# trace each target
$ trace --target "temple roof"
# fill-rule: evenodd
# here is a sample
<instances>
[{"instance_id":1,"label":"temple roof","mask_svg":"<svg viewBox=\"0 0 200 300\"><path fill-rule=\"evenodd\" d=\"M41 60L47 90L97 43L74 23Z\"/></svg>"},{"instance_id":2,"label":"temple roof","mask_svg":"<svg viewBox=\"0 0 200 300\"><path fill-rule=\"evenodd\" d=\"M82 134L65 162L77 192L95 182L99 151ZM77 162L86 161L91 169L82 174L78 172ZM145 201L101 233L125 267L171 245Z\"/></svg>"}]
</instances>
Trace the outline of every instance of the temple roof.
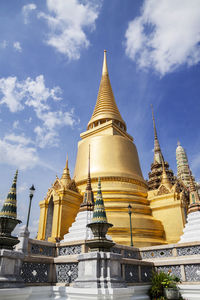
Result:
<instances>
[{"instance_id":1,"label":"temple roof","mask_svg":"<svg viewBox=\"0 0 200 300\"><path fill-rule=\"evenodd\" d=\"M96 123L97 125L99 121L105 122L107 120L114 120L120 122L120 123L124 128L125 131L126 129L126 125L123 119L122 118L117 106L113 93L110 81L107 67L106 50L104 50L104 58L102 72L102 76L99 89L96 105L93 112L92 116L88 124L88 129L89 129L93 127L92 125L96 126Z\"/></svg>"}]
</instances>

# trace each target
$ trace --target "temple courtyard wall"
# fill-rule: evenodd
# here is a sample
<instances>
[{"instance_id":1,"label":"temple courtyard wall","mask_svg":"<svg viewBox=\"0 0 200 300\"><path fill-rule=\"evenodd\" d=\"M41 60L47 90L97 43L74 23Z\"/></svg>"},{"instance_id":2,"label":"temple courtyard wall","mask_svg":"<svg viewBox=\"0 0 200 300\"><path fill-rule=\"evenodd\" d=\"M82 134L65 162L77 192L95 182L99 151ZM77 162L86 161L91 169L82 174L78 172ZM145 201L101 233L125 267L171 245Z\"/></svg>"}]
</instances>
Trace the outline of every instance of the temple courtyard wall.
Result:
<instances>
[{"instance_id":1,"label":"temple courtyard wall","mask_svg":"<svg viewBox=\"0 0 200 300\"><path fill-rule=\"evenodd\" d=\"M24 259L22 264L21 275L24 281L24 287L18 288L0 289L0 299L26 299L30 300L37 299L113 299L148 299L148 292L152 270L158 270L171 273L181 278L182 283L179 285L181 293L184 299L200 299L200 242L176 244L165 245L141 248L136 248L117 244L111 249L111 253L120 255L121 275L127 287L119 288L101 288L97 289L89 288L74 288L73 285L78 276L78 258L79 254L87 253L88 251L85 241L62 243L53 243L29 239L28 244L28 252Z\"/></svg>"}]
</instances>

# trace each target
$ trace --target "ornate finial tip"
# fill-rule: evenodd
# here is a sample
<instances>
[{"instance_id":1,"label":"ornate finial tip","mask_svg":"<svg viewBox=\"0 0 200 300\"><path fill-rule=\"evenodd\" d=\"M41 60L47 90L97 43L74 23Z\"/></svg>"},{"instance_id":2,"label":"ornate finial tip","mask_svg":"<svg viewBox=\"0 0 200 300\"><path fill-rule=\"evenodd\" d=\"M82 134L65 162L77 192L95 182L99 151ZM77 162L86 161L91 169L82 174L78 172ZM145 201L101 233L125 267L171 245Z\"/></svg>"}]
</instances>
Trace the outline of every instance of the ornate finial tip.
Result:
<instances>
[{"instance_id":1,"label":"ornate finial tip","mask_svg":"<svg viewBox=\"0 0 200 300\"><path fill-rule=\"evenodd\" d=\"M104 49L104 53L106 53L108 51Z\"/></svg>"},{"instance_id":2,"label":"ornate finial tip","mask_svg":"<svg viewBox=\"0 0 200 300\"><path fill-rule=\"evenodd\" d=\"M180 141L177 141L177 145L180 146Z\"/></svg>"}]
</instances>

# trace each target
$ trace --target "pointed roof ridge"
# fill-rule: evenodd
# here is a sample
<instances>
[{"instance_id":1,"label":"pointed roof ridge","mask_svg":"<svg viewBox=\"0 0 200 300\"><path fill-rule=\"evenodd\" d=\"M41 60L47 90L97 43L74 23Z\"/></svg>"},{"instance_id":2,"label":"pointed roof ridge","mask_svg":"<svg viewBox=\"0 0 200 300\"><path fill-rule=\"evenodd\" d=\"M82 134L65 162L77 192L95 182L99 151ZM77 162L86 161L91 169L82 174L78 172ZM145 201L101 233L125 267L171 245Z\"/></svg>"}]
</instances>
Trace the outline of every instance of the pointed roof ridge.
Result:
<instances>
[{"instance_id":1,"label":"pointed roof ridge","mask_svg":"<svg viewBox=\"0 0 200 300\"><path fill-rule=\"evenodd\" d=\"M155 122L154 112L153 110L153 106L151 103L152 113L153 122L154 130L154 163L163 163L161 162L165 160L164 159L160 146L158 139L156 127Z\"/></svg>"},{"instance_id":2,"label":"pointed roof ridge","mask_svg":"<svg viewBox=\"0 0 200 300\"><path fill-rule=\"evenodd\" d=\"M92 221L92 223L107 223L107 217L106 215L104 203L101 190L101 181L100 176L98 182L98 187L96 199L94 206L93 216Z\"/></svg>"},{"instance_id":3,"label":"pointed roof ridge","mask_svg":"<svg viewBox=\"0 0 200 300\"><path fill-rule=\"evenodd\" d=\"M96 104L91 118L88 124L87 130L88 129L90 129L91 125L92 125L99 121L114 120L119 121L123 126L126 131L126 124L122 118L116 103L115 100L110 81L108 71L107 65L106 50L104 50L104 57L102 71L102 76L99 88Z\"/></svg>"},{"instance_id":4,"label":"pointed roof ridge","mask_svg":"<svg viewBox=\"0 0 200 300\"><path fill-rule=\"evenodd\" d=\"M16 171L11 188L10 189L6 199L5 200L2 208L0 213L0 217L4 217L16 219L17 217L17 202L16 187L18 174L18 170L16 170Z\"/></svg>"}]
</instances>

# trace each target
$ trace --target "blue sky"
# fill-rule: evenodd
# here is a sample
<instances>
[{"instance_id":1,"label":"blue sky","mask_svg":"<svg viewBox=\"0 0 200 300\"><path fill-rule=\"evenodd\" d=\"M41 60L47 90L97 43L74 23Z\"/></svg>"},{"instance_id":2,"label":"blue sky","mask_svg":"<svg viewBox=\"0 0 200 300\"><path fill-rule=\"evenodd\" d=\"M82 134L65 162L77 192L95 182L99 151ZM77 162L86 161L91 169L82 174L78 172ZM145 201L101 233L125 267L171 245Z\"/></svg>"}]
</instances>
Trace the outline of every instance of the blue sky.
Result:
<instances>
[{"instance_id":1,"label":"blue sky","mask_svg":"<svg viewBox=\"0 0 200 300\"><path fill-rule=\"evenodd\" d=\"M103 50L107 50L108 67L112 86L116 101L122 116L126 123L128 133L132 135L136 144L144 177L146 180L153 158L153 130L150 104L153 103L159 139L165 160L169 162L171 168L176 174L176 162L175 153L177 141L186 149L190 165L197 181L200 179L200 144L199 123L200 109L199 98L200 86L199 82L200 74L200 0L150 0L146 1L136 0L103 0L63 0L31 1L21 1L1 0L0 5L0 16L1 20L0 35L0 176L1 183L0 194L1 205L10 187L16 168L19 168L18 187L18 217L25 222L27 217L29 187L34 183L36 190L32 207L30 228L34 237L37 231L37 222L39 218L39 201L43 199L48 189L54 181L56 175L61 176L68 152L70 172L72 176L75 163L77 147L80 133L84 131L91 116L95 105L101 77Z\"/></svg>"}]
</instances>

